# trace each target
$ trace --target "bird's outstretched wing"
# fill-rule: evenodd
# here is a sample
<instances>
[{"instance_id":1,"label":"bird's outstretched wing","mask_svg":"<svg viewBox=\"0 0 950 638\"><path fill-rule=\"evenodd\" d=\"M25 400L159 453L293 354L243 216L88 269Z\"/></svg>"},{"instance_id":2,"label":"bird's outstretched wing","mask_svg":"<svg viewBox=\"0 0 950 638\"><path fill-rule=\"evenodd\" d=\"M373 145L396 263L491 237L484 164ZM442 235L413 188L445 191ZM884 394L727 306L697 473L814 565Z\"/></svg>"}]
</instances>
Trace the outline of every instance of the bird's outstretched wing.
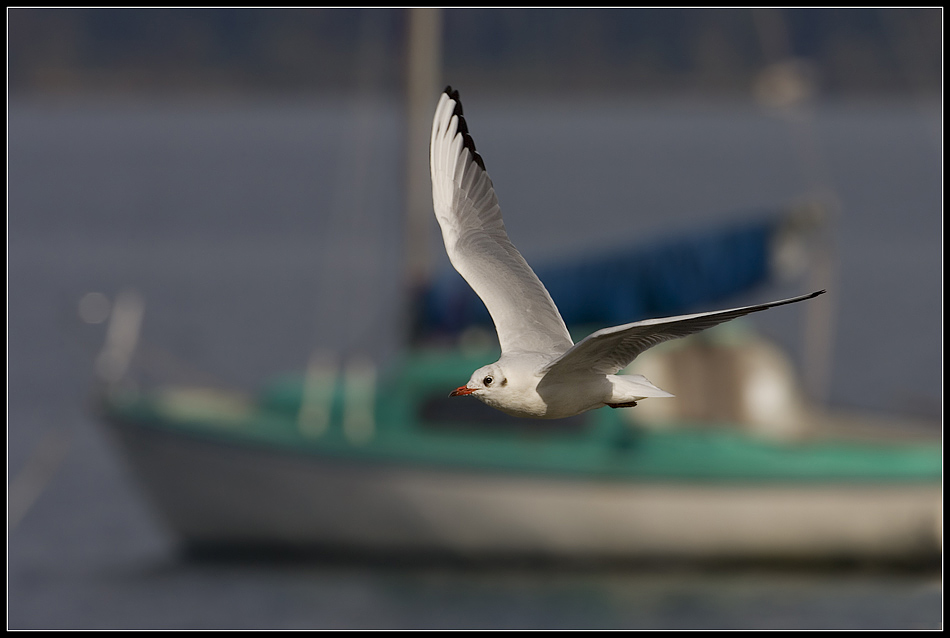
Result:
<instances>
[{"instance_id":1,"label":"bird's outstretched wing","mask_svg":"<svg viewBox=\"0 0 950 638\"><path fill-rule=\"evenodd\" d=\"M814 298L826 291L823 290L783 300L732 309L655 319L650 319L599 330L586 337L546 367L545 375L555 375L581 373L614 374L631 363L642 352L662 342L690 335L742 316L770 308Z\"/></svg>"},{"instance_id":2,"label":"bird's outstretched wing","mask_svg":"<svg viewBox=\"0 0 950 638\"><path fill-rule=\"evenodd\" d=\"M503 353L515 351L558 353L567 351L573 344L565 324L547 290L508 238L491 180L468 132L458 93L447 87L441 97L434 116L430 145L430 163L434 210L441 228L447 253L452 264L484 302L494 322Z\"/></svg>"}]
</instances>

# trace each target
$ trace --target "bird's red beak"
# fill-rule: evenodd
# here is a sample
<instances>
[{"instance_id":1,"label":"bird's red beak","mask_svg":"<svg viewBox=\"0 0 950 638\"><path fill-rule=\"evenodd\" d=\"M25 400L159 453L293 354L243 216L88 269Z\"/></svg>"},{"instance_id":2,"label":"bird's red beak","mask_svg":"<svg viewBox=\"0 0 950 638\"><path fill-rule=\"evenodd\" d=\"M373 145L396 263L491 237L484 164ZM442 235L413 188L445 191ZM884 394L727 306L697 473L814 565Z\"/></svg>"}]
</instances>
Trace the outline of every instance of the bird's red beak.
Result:
<instances>
[{"instance_id":1,"label":"bird's red beak","mask_svg":"<svg viewBox=\"0 0 950 638\"><path fill-rule=\"evenodd\" d=\"M461 386L456 389L450 393L449 397L463 396L472 394L476 390L471 389L466 386Z\"/></svg>"}]
</instances>

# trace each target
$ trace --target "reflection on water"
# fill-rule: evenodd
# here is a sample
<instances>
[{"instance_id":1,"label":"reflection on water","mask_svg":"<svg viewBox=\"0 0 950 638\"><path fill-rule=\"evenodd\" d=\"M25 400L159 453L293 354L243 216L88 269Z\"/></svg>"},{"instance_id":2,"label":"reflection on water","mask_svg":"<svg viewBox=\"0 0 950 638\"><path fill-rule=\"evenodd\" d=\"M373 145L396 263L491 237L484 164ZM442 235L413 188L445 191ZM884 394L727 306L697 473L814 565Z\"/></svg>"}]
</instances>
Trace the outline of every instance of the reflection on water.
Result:
<instances>
[{"instance_id":1,"label":"reflection on water","mask_svg":"<svg viewBox=\"0 0 950 638\"><path fill-rule=\"evenodd\" d=\"M596 569L504 566L372 565L342 562L291 564L287 562L163 562L126 565L67 575L49 588L69 602L69 613L25 614L21 605L11 619L11 627L52 628L365 629L934 629L942 627L942 590L938 573L800 571L757 569L663 569L652 566Z\"/></svg>"}]
</instances>

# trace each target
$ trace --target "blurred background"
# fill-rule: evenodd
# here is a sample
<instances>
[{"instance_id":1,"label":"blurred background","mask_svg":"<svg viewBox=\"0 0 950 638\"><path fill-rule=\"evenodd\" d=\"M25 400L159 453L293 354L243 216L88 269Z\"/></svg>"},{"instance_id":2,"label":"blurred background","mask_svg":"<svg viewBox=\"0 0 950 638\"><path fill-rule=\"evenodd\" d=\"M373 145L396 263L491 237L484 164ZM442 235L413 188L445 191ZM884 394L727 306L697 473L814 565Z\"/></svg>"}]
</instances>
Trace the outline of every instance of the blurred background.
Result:
<instances>
[{"instance_id":1,"label":"blurred background","mask_svg":"<svg viewBox=\"0 0 950 638\"><path fill-rule=\"evenodd\" d=\"M811 402L822 407L882 415L938 431L942 420L942 9L639 10L447 9L437 13L437 36L424 48L407 9L8 9L8 624L9 628L654 627L938 627L942 594L939 573L827 574L667 571L644 574L349 564L211 564L186 561L135 488L90 408L95 359L105 336L105 317L94 301L134 288L146 304L140 339L160 349L154 373L252 391L277 374L304 369L315 350L369 356L382 368L407 346L410 290L451 271L428 202L427 143L431 112L445 83L460 90L471 131L493 179L511 238L532 265L555 264L717 227L762 211L818 203L823 211L821 249L798 277L778 278L713 307L731 307L805 292L813 283L831 290L813 315L797 307L756 315L750 323L787 353Z\"/></svg>"}]
</instances>

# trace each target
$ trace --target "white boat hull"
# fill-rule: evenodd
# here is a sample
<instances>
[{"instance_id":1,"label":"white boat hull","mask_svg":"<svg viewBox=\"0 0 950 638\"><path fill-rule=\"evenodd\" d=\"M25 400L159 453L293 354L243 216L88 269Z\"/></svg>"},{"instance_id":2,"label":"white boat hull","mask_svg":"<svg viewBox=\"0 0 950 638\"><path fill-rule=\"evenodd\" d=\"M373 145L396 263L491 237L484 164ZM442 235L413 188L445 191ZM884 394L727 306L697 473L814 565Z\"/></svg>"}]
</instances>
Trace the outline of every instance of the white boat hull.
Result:
<instances>
[{"instance_id":1,"label":"white boat hull","mask_svg":"<svg viewBox=\"0 0 950 638\"><path fill-rule=\"evenodd\" d=\"M119 425L113 428L135 474L171 529L187 542L207 546L263 546L295 549L340 548L378 552L439 552L471 557L514 554L568 559L655 558L715 559L916 560L940 556L942 490L936 484L807 484L743 485L731 481L705 484L582 480L512 473L470 472L345 461L213 443L145 427Z\"/></svg>"}]
</instances>

